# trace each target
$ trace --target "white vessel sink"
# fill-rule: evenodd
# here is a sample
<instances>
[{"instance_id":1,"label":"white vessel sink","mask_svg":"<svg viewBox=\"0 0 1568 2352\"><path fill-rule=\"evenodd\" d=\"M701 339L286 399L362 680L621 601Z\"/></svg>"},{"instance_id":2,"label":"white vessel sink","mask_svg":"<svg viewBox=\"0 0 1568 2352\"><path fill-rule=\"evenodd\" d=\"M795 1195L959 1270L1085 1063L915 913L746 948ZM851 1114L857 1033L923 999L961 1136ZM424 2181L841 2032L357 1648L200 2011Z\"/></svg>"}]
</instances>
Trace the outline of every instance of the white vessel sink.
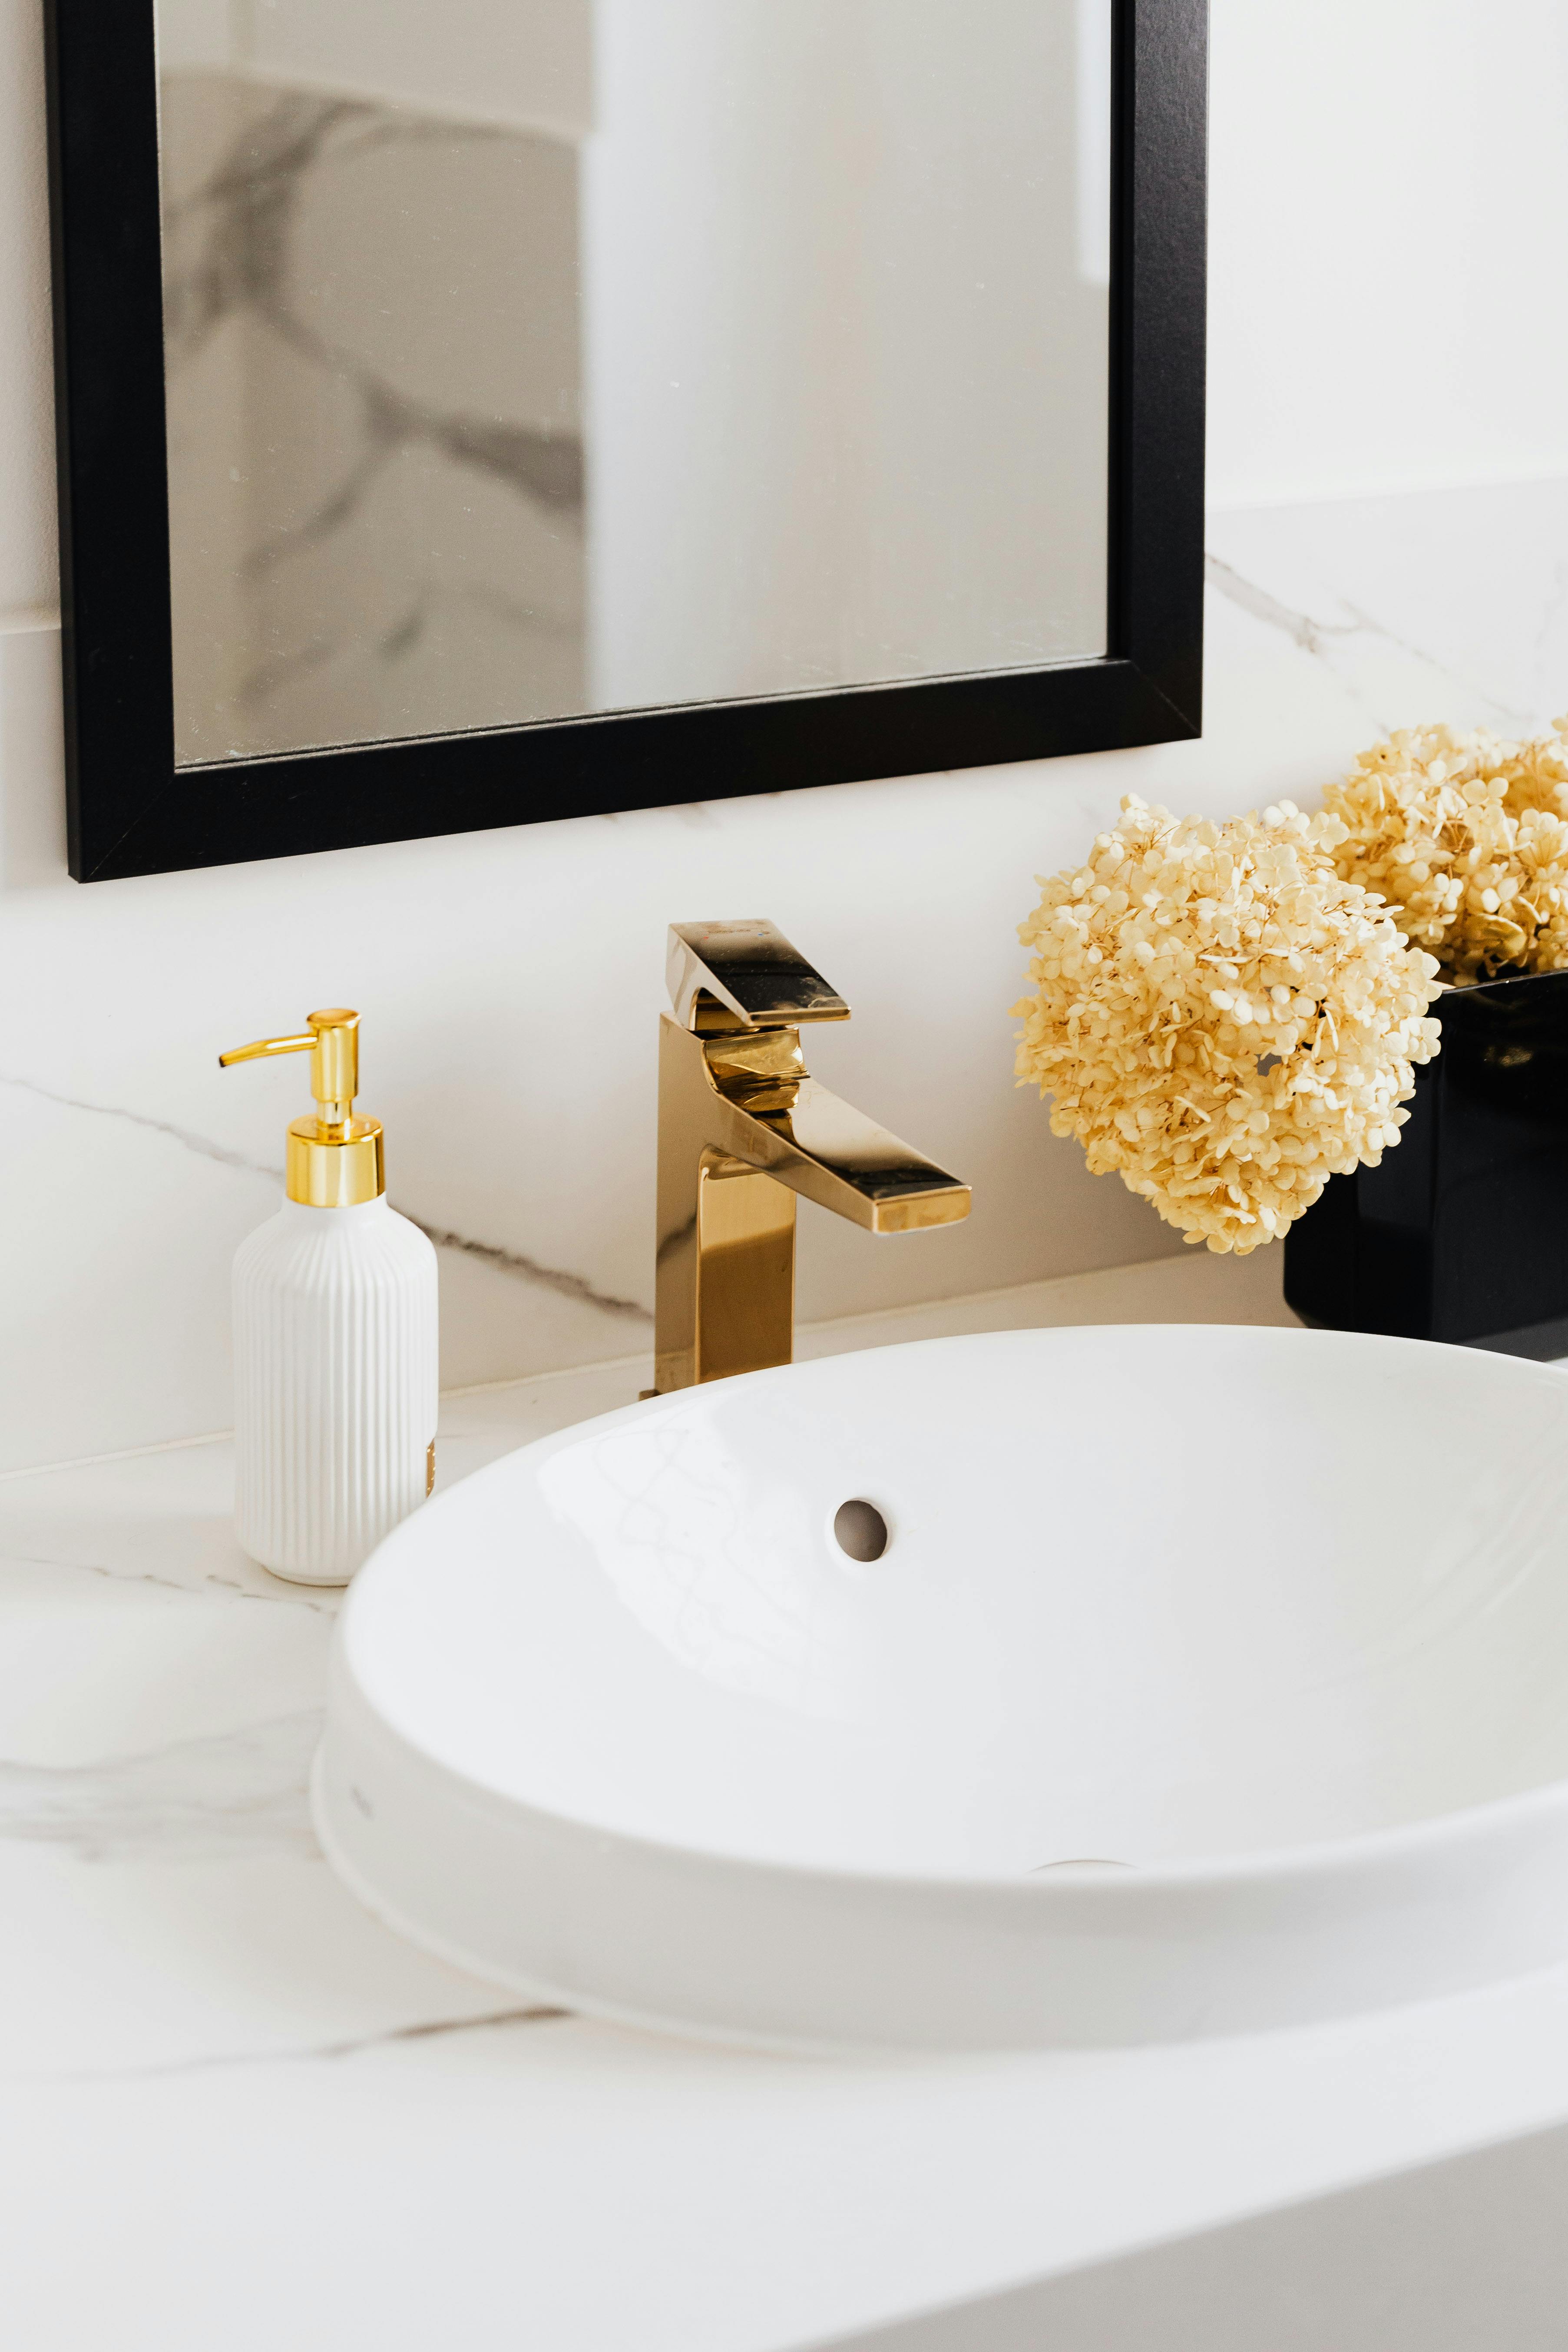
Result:
<instances>
[{"instance_id":1,"label":"white vessel sink","mask_svg":"<svg viewBox=\"0 0 1568 2352\"><path fill-rule=\"evenodd\" d=\"M700 2034L801 2047L1017 2046L1160 2040L1302 2021L1468 1988L1568 1957L1568 1379L1555 1370L1476 1351L1332 1333L1169 1326L1012 1332L875 1350L721 1382L616 1412L519 1451L442 1496L394 1534L359 1576L342 1618L314 1802L333 1866L384 1920L482 1976L582 2010ZM889 1530L879 1559L847 1558L834 1523L848 1500L873 1505Z\"/></svg>"}]
</instances>

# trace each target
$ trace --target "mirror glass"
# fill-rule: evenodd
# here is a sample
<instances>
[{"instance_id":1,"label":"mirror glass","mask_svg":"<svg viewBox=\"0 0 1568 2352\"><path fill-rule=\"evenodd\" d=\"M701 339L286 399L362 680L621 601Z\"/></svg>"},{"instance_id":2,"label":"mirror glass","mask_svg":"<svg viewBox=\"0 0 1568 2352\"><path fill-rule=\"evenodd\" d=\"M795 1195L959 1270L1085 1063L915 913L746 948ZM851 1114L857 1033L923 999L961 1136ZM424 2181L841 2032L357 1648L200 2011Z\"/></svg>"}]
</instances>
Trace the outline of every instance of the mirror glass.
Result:
<instances>
[{"instance_id":1,"label":"mirror glass","mask_svg":"<svg viewBox=\"0 0 1568 2352\"><path fill-rule=\"evenodd\" d=\"M1106 648L1111 0L157 0L177 757L183 765L618 711L1088 659Z\"/></svg>"}]
</instances>

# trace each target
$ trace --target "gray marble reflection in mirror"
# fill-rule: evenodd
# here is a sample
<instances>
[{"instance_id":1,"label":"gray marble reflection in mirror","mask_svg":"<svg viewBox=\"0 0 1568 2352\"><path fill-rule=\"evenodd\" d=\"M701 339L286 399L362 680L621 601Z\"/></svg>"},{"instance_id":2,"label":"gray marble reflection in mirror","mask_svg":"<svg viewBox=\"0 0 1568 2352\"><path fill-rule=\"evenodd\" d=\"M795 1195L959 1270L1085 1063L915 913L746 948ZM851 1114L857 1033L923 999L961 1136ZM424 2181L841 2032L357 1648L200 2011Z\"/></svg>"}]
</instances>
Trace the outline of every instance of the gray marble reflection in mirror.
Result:
<instances>
[{"instance_id":1,"label":"gray marble reflection in mirror","mask_svg":"<svg viewBox=\"0 0 1568 2352\"><path fill-rule=\"evenodd\" d=\"M1106 652L1111 0L157 0L176 759L185 764L691 703L1082 660Z\"/></svg>"}]
</instances>

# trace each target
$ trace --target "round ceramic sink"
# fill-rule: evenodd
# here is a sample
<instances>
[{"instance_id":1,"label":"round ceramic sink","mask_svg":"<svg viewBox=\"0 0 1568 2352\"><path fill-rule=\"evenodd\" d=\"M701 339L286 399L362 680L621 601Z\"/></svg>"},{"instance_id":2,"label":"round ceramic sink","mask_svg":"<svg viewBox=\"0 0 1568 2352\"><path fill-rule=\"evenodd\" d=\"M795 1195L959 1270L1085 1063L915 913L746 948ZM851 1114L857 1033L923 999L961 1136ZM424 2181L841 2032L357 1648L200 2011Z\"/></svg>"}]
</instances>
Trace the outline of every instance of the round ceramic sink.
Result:
<instances>
[{"instance_id":1,"label":"round ceramic sink","mask_svg":"<svg viewBox=\"0 0 1568 2352\"><path fill-rule=\"evenodd\" d=\"M631 1407L522 1449L447 1494L394 1533L356 1580L342 1619L314 1801L332 1864L374 1912L431 1949L528 1994L633 2021L778 2045L1009 2047L1168 2039L1302 2021L1466 1989L1568 1957L1568 1378L1552 1369L1472 1350L1336 1333L1171 1326L1016 1332L889 1348L732 1380Z\"/></svg>"}]
</instances>

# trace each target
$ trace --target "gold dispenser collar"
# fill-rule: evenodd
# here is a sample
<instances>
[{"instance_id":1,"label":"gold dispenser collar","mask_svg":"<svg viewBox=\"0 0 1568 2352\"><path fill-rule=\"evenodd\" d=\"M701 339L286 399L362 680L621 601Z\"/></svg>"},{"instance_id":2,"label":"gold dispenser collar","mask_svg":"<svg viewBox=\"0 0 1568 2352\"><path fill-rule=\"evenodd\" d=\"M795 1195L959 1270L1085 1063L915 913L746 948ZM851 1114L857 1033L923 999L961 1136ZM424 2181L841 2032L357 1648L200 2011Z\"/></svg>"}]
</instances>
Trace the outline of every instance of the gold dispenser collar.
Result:
<instances>
[{"instance_id":1,"label":"gold dispenser collar","mask_svg":"<svg viewBox=\"0 0 1568 2352\"><path fill-rule=\"evenodd\" d=\"M314 1207L346 1207L374 1200L384 1192L383 1129L378 1120L353 1117L353 1104L358 1090L358 1012L339 1008L310 1013L306 1033L261 1040L219 1055L220 1067L252 1059L305 1051L311 1053L311 1086L317 1115L291 1122L287 1138L286 1188L289 1200Z\"/></svg>"}]
</instances>

